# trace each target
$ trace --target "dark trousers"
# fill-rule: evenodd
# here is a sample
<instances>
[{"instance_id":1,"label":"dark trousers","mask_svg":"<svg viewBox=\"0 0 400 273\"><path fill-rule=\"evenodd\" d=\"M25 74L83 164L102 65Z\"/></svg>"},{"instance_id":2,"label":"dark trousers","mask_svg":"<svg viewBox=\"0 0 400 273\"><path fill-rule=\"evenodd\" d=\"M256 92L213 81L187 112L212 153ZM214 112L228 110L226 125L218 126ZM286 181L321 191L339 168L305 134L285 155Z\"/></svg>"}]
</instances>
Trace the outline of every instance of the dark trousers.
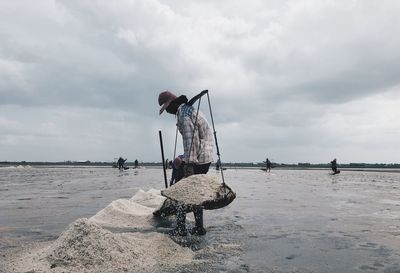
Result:
<instances>
[{"instance_id":1,"label":"dark trousers","mask_svg":"<svg viewBox=\"0 0 400 273\"><path fill-rule=\"evenodd\" d=\"M206 174L208 171L211 164L211 161L210 163L198 165L193 165L194 174Z\"/></svg>"},{"instance_id":2,"label":"dark trousers","mask_svg":"<svg viewBox=\"0 0 400 273\"><path fill-rule=\"evenodd\" d=\"M192 210L194 214L195 220L195 227L193 230L193 232L203 236L206 232L203 225L203 207L201 206L192 206ZM181 204L179 204L176 209L177 221L177 228L178 234L182 235L186 234L186 211L187 209L185 205ZM212 163L208 163L206 164L196 165L192 165L194 174L206 174L208 171L211 164Z\"/></svg>"},{"instance_id":3,"label":"dark trousers","mask_svg":"<svg viewBox=\"0 0 400 273\"><path fill-rule=\"evenodd\" d=\"M170 186L171 186L176 183L180 180L185 177L185 174L183 165L182 165L178 168L173 167L172 176L171 175ZM212 163L206 163L208 164L194 165L190 164L193 170L193 174L206 174L208 171L211 164Z\"/></svg>"},{"instance_id":4,"label":"dark trousers","mask_svg":"<svg viewBox=\"0 0 400 273\"><path fill-rule=\"evenodd\" d=\"M185 205L183 204L178 204L176 207L176 216L177 224L176 229L179 235L185 235L187 234L186 227L186 211L190 208ZM203 219L203 207L201 206L197 206L193 205L190 207L191 212L192 210L194 215L195 221L195 226L192 230L192 233L200 235L204 235L206 232L205 228L204 230Z\"/></svg>"}]
</instances>

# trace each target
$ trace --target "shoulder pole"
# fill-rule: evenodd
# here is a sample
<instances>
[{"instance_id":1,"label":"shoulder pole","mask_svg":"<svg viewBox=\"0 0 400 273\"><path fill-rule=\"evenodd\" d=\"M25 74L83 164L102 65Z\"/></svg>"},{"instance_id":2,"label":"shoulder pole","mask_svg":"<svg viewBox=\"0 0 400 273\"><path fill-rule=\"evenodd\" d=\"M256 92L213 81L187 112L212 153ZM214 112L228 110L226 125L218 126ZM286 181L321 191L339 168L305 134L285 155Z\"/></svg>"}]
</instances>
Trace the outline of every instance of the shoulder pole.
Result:
<instances>
[{"instance_id":1,"label":"shoulder pole","mask_svg":"<svg viewBox=\"0 0 400 273\"><path fill-rule=\"evenodd\" d=\"M176 130L175 139L174 150L172 162L173 160L173 163L176 157L176 151L177 141L178 129L178 125L176 125Z\"/></svg>"}]
</instances>

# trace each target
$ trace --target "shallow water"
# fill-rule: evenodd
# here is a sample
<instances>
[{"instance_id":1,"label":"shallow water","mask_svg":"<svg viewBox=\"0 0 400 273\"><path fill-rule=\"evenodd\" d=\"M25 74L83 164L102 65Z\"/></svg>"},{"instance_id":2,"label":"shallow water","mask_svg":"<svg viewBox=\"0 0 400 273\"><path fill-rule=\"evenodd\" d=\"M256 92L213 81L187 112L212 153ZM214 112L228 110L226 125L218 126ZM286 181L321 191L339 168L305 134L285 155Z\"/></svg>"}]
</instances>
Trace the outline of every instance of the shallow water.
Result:
<instances>
[{"instance_id":1,"label":"shallow water","mask_svg":"<svg viewBox=\"0 0 400 273\"><path fill-rule=\"evenodd\" d=\"M225 209L204 212L207 236L189 238L180 242L198 251L200 259L210 259L209 268L185 268L186 272L369 272L400 272L400 173L361 172L349 171L333 176L326 170L273 170L270 174L259 170L239 169L229 169L224 172L226 182L237 192L237 199ZM116 199L132 197L139 189L162 188L164 184L162 170L154 168L120 171L110 168L78 167L35 168L0 168L0 252L35 241L54 239L74 220L81 217L90 217ZM210 174L219 175L213 169ZM218 248L222 245L231 247Z\"/></svg>"}]
</instances>

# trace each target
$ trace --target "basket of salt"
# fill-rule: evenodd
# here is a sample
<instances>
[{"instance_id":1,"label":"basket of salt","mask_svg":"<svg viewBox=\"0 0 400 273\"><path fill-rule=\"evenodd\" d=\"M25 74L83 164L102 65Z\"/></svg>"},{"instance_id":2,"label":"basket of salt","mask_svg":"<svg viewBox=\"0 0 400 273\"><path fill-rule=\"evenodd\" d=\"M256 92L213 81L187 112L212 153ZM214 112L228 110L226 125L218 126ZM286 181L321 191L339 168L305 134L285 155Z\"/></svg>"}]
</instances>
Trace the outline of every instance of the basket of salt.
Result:
<instances>
[{"instance_id":1,"label":"basket of salt","mask_svg":"<svg viewBox=\"0 0 400 273\"><path fill-rule=\"evenodd\" d=\"M236 197L236 195L229 186L222 184L216 177L203 174L197 174L199 175L194 175L181 179L180 181L169 188L161 191L161 195L165 196L175 202L182 203L189 206L194 205L198 205L203 206L204 209L209 210L222 208L230 204Z\"/></svg>"}]
</instances>

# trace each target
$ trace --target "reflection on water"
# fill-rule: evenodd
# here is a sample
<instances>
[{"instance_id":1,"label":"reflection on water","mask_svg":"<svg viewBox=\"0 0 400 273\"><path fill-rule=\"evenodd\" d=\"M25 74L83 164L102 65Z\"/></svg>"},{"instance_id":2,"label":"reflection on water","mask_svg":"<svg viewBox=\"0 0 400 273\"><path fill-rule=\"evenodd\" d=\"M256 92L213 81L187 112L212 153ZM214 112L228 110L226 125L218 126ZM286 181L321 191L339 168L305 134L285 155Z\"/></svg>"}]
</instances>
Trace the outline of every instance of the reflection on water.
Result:
<instances>
[{"instance_id":1,"label":"reflection on water","mask_svg":"<svg viewBox=\"0 0 400 273\"><path fill-rule=\"evenodd\" d=\"M349 171L333 176L326 170L273 170L270 174L257 170L229 169L224 172L226 181L237 193L237 199L227 208L204 212L207 235L203 237L188 237L179 243L190 245L197 253L197 258L218 261L209 265L207 269L197 269L195 264L190 272L304 272L400 272L400 204L399 193L400 173L353 172ZM116 199L132 197L139 189L162 188L164 184L162 169L140 169L121 171L110 168L88 168L84 167L62 168L0 168L0 251L10 247L20 246L27 242L52 239L58 236L69 223L80 217L90 217ZM219 175L214 170L209 173Z\"/></svg>"}]
</instances>

